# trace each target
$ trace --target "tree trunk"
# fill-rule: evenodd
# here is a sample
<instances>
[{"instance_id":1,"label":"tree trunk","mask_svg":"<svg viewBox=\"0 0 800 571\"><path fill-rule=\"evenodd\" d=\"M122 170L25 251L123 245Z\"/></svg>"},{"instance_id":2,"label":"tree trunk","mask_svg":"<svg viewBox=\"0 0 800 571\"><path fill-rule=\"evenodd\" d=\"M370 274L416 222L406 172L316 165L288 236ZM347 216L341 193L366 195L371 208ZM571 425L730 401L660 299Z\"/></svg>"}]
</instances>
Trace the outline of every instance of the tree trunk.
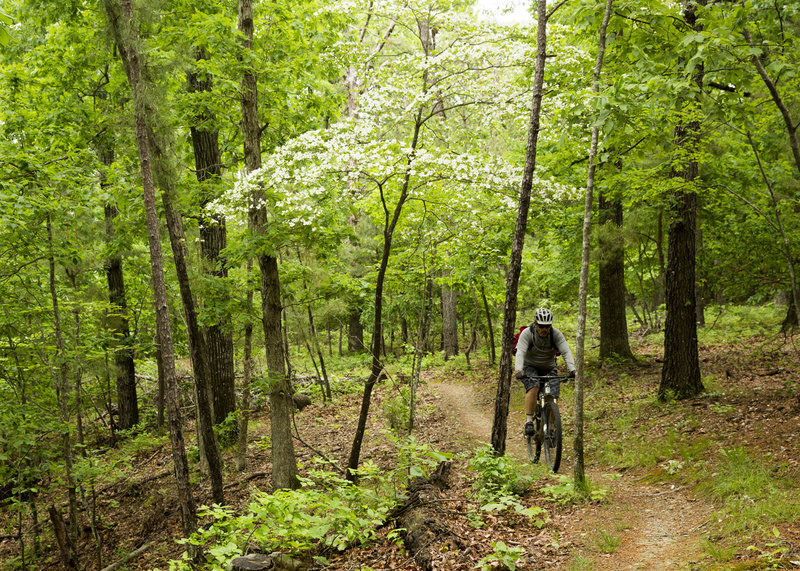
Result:
<instances>
[{"instance_id":1,"label":"tree trunk","mask_svg":"<svg viewBox=\"0 0 800 571\"><path fill-rule=\"evenodd\" d=\"M280 286L277 259L261 250L256 256L261 273L262 318L270 392L272 455L273 466L272 475L273 489L299 487L298 471L291 432L292 395L285 369L284 351L281 330ZM242 119L241 125L244 145L245 165L247 172L252 172L261 167L260 132L258 121L257 94L257 78L249 67L243 72L241 101ZM242 45L245 50L252 51L254 30L252 0L238 0L238 28L242 35ZM249 221L252 230L258 237L266 234L267 216L263 189L258 189L251 198Z\"/></svg>"},{"instance_id":2,"label":"tree trunk","mask_svg":"<svg viewBox=\"0 0 800 571\"><path fill-rule=\"evenodd\" d=\"M109 324L118 345L114 350L114 356L118 413L118 427L123 430L127 430L139 423L139 413L136 387L134 358L127 314L127 303L121 255L114 244L114 220L119 212L115 204L109 203L104 206L105 220L106 242L109 253L105 265L106 276L109 290L109 298L113 311L109 316ZM103 145L98 151L104 165L111 166L114 159L113 149ZM103 171L100 182L101 187L107 187L106 175Z\"/></svg>"},{"instance_id":3,"label":"tree trunk","mask_svg":"<svg viewBox=\"0 0 800 571\"><path fill-rule=\"evenodd\" d=\"M371 354L372 358L372 365L370 374L365 384L360 411L359 419L349 457L347 479L354 482L359 462L361 449L368 416L372 391L383 369L383 363L380 357L382 346L382 321L383 287L389 259L394 231L398 222L403 207L408 197L411 177L411 167L419 141L420 131L422 123L420 110L415 118L414 129L403 182L397 202L391 217L388 209L383 185L378 185L384 208L385 224L383 234L383 250L376 281L374 317L374 325Z\"/></svg>"},{"instance_id":4,"label":"tree trunk","mask_svg":"<svg viewBox=\"0 0 800 571\"><path fill-rule=\"evenodd\" d=\"M320 361L320 365L322 376L321 383L321 388L325 397L328 401L332 400L332 394L329 379L327 373L323 352L319 341L314 321L311 303L307 303L307 311L309 322L309 326L311 341Z\"/></svg>"},{"instance_id":5,"label":"tree trunk","mask_svg":"<svg viewBox=\"0 0 800 571\"><path fill-rule=\"evenodd\" d=\"M224 504L224 496L222 476L222 458L213 430L208 369L208 357L205 350L205 342L198 323L196 306L190 286L187 263L186 241L181 216L173 207L171 199L171 189L165 185L161 193L167 228L169 233L180 291L184 309L188 341L196 388L198 419L198 428L201 440L201 449L207 462L214 503Z\"/></svg>"},{"instance_id":6,"label":"tree trunk","mask_svg":"<svg viewBox=\"0 0 800 571\"><path fill-rule=\"evenodd\" d=\"M445 361L459 354L458 337L458 327L456 306L457 300L457 295L449 279L448 275L444 275L441 290L442 320L444 357Z\"/></svg>"},{"instance_id":7,"label":"tree trunk","mask_svg":"<svg viewBox=\"0 0 800 571\"><path fill-rule=\"evenodd\" d=\"M529 126L525 165L521 184L517 215L508 270L506 276L506 296L504 310L500 366L491 439L491 443L495 453L499 456L505 453L507 433L507 418L509 410L511 376L513 371L512 354L513 339L516 327L517 297L523 247L531 195L533 175L536 164L536 154L539 131L546 55L546 40L547 6L546 0L537 0L537 50L533 88L533 98Z\"/></svg>"},{"instance_id":8,"label":"tree trunk","mask_svg":"<svg viewBox=\"0 0 800 571\"><path fill-rule=\"evenodd\" d=\"M683 187L692 187L698 174L697 154L700 134L700 124L698 119L681 120L675 130L675 144L681 151L678 155L682 162L673 164L670 177L682 179L683 183L673 191L671 198L666 277L666 312L663 368L661 381L658 393L660 399L694 397L703 390L700 373L697 334L695 285L697 194ZM684 6L684 20L693 30L701 29L696 20L696 4L688 1ZM699 90L703 85L703 66L698 65L692 79ZM683 109L691 115L697 112L698 100L683 103Z\"/></svg>"},{"instance_id":9,"label":"tree trunk","mask_svg":"<svg viewBox=\"0 0 800 571\"><path fill-rule=\"evenodd\" d=\"M55 275L55 260L52 225L50 211L46 215L46 223L49 270L49 287L52 301L56 350L54 361L57 371L53 373L54 386L60 413L60 418L63 428L61 439L62 452L64 459L65 480L67 487L69 511L69 543L73 546L77 544L78 513L76 489L72 472L74 461L72 446L70 426L70 393L67 375L67 362L62 330Z\"/></svg>"},{"instance_id":10,"label":"tree trunk","mask_svg":"<svg viewBox=\"0 0 800 571\"><path fill-rule=\"evenodd\" d=\"M112 0L103 0L110 25L127 74L134 102L135 133L139 155L151 264L151 273L156 313L156 328L166 388L166 395L173 460L184 537L188 537L197 530L196 509L192 492L186 455L176 375L172 332L167 298L154 185L152 172L145 101L138 48L138 34L134 25L133 10L131 0L122 0L118 5ZM194 545L188 547L191 559L198 562L202 559L202 551Z\"/></svg>"},{"instance_id":11,"label":"tree trunk","mask_svg":"<svg viewBox=\"0 0 800 571\"><path fill-rule=\"evenodd\" d=\"M575 419L573 479L578 490L585 482L584 449L584 374L585 370L584 363L586 321L587 311L588 280L590 256L591 222L595 173L595 159L597 152L599 137L599 126L593 124L589 154L582 238L582 249L579 294L579 309L575 359L577 371L575 383L575 399L574 403ZM593 76L593 92L596 96L600 90L599 82L606 46L606 32L612 9L613 0L606 0L604 16L599 32L598 51Z\"/></svg>"},{"instance_id":12,"label":"tree trunk","mask_svg":"<svg viewBox=\"0 0 800 571\"><path fill-rule=\"evenodd\" d=\"M609 198L602 192L599 196L599 248L600 252L599 269L600 337L600 360L612 359L630 360L634 358L629 345L626 311L626 294L624 270L624 239L622 235L623 211L621 200L617 197Z\"/></svg>"},{"instance_id":13,"label":"tree trunk","mask_svg":"<svg viewBox=\"0 0 800 571\"><path fill-rule=\"evenodd\" d=\"M348 326L348 352L359 352L364 349L363 332L363 326L361 322L361 310L353 309L349 315Z\"/></svg>"},{"instance_id":14,"label":"tree trunk","mask_svg":"<svg viewBox=\"0 0 800 571\"><path fill-rule=\"evenodd\" d=\"M118 427L123 430L127 430L139 423L139 414L132 343L127 315L127 305L121 255L112 251L106 261L106 274L109 291L110 302L114 312L109 316L110 326L118 345L114 351L114 359L116 375L117 403L118 409ZM109 246L113 248L114 226L113 222L118 213L116 206L108 203L105 207L106 235Z\"/></svg>"},{"instance_id":15,"label":"tree trunk","mask_svg":"<svg viewBox=\"0 0 800 571\"><path fill-rule=\"evenodd\" d=\"M211 404L214 424L222 423L236 408L233 340L230 317L225 313L214 324L204 327L204 333ZM200 206L204 211L216 195L212 186L222 174L222 164L217 131L193 125L190 129L192 138L197 179L203 189ZM221 281L228 278L228 267L223 252L227 246L227 230L224 216L217 214L206 214L199 225L202 261L204 273ZM212 77L201 78L194 72L187 74L189 93L211 92L212 88ZM203 111L194 118L198 125L213 124L215 117ZM206 59L205 50L198 48L196 57L199 62ZM214 296L213 300L224 305L228 296L225 292L221 297Z\"/></svg>"},{"instance_id":16,"label":"tree trunk","mask_svg":"<svg viewBox=\"0 0 800 571\"><path fill-rule=\"evenodd\" d=\"M242 363L243 373L242 400L240 409L237 450L236 457L236 467L238 471L245 471L246 463L248 439L248 430L251 395L250 389L252 372L252 336L253 328L251 319L253 299L253 291L249 284L249 279L252 267L252 260L247 261L247 280L246 307L247 311L244 335L243 359Z\"/></svg>"},{"instance_id":17,"label":"tree trunk","mask_svg":"<svg viewBox=\"0 0 800 571\"><path fill-rule=\"evenodd\" d=\"M487 331L489 342L490 360L493 365L496 361L496 354L495 341L491 314L488 302L485 292L485 287L481 284L481 291L485 314L486 314L487 326Z\"/></svg>"}]
</instances>

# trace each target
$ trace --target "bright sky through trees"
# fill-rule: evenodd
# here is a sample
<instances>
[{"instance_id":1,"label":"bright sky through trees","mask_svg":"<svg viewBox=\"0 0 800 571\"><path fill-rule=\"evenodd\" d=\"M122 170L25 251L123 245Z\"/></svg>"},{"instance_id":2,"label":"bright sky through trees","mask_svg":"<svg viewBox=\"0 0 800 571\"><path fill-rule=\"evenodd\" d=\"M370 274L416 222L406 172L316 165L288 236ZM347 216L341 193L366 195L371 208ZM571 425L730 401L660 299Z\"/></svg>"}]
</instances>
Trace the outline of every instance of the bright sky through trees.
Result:
<instances>
[{"instance_id":1,"label":"bright sky through trees","mask_svg":"<svg viewBox=\"0 0 800 571\"><path fill-rule=\"evenodd\" d=\"M530 2L525 0L477 0L475 9L479 16L495 20L502 24L527 24L532 23L532 17L529 11Z\"/></svg>"}]
</instances>

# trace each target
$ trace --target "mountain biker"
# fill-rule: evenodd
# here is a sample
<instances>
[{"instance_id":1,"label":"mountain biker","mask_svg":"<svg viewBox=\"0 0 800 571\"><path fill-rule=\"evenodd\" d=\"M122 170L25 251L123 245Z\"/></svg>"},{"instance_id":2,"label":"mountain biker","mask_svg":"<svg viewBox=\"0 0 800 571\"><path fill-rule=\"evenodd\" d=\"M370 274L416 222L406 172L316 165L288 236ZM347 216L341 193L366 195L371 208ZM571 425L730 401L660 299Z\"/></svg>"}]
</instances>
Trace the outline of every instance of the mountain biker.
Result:
<instances>
[{"instance_id":1,"label":"mountain biker","mask_svg":"<svg viewBox=\"0 0 800 571\"><path fill-rule=\"evenodd\" d=\"M556 360L558 353L562 354L569 373L569 378L574 378L576 370L574 359L562 332L552 326L553 314L549 309L540 308L535 311L535 320L533 326L526 328L519 336L515 361L515 376L523 382L526 391L525 398L525 410L526 414L525 435L529 437L535 435L534 420L540 382L538 377L557 375ZM550 401L558 397L560 380L548 380L550 395L546 399Z\"/></svg>"}]
</instances>

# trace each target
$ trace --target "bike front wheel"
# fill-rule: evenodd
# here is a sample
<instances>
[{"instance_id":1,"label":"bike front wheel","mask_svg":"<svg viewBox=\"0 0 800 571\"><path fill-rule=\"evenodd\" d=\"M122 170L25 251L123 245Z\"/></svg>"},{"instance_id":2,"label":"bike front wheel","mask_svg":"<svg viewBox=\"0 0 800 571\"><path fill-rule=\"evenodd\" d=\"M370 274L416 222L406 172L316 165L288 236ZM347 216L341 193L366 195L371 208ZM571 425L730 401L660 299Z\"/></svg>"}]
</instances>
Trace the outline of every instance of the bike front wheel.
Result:
<instances>
[{"instance_id":1,"label":"bike front wheel","mask_svg":"<svg viewBox=\"0 0 800 571\"><path fill-rule=\"evenodd\" d=\"M545 404L543 414L544 428L543 433L545 461L553 472L557 472L560 466L562 451L562 431L560 413L556 402L549 402Z\"/></svg>"}]
</instances>

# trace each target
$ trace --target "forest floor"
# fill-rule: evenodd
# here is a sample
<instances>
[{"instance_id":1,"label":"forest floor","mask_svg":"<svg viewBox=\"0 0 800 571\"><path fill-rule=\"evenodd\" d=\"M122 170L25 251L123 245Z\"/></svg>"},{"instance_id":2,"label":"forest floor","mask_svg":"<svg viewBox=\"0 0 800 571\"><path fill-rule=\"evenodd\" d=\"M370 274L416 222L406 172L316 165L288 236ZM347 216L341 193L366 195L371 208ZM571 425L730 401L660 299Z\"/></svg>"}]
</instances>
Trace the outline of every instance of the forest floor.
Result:
<instances>
[{"instance_id":1,"label":"forest floor","mask_svg":"<svg viewBox=\"0 0 800 571\"><path fill-rule=\"evenodd\" d=\"M594 498L584 500L569 492L573 466L573 431L572 388L565 389L560 400L565 435L564 458L557 476L538 464L531 483L518 500L527 508L543 508L544 514L532 519L507 511L478 513L469 458L490 439L496 384L494 369L481 364L466 373L446 364L423 373L415 438L439 451L453 453L451 483L436 511L440 531L430 546L435 569L505 568L493 562L512 549L520 552L515 569L631 570L800 568L800 528L797 487L800 474L800 354L790 341L778 337L753 341L745 352L741 346L721 345L701 349L701 363L706 392L694 399L664 404L654 398L660 378L659 347L639 344L636 364L607 366L589 363L586 382L585 463ZM179 512L170 470L171 454L164 438L157 444L137 450L117 466L114 480L96 489L103 549L98 559L88 528L84 528L83 569L103 569L143 545L142 553L116 570L166 569L181 553ZM332 404L314 403L295 416L300 436L295 444L300 464L306 466L318 450L345 466L360 405L360 394L337 395ZM226 451L226 500L236 511L244 508L255 489L270 489L269 447L261 444L270 427L266 406L254 413L247 470L233 472L232 451ZM332 570L413 570L419 568L386 525L369 544L326 555ZM396 449L387 436L385 406L398 390L391 377L376 386L361 459L390 470L396 462ZM737 455L734 451L746 451L770 494L718 492L740 468L724 461ZM526 465L523 437L522 387L513 381L507 445L507 455ZM16 569L20 552L11 514L3 507L0 569ZM47 525L39 568L59 568L56 550ZM209 488L201 481L196 487L196 502L211 505ZM748 510L754 515L744 523L736 514Z\"/></svg>"}]
</instances>

